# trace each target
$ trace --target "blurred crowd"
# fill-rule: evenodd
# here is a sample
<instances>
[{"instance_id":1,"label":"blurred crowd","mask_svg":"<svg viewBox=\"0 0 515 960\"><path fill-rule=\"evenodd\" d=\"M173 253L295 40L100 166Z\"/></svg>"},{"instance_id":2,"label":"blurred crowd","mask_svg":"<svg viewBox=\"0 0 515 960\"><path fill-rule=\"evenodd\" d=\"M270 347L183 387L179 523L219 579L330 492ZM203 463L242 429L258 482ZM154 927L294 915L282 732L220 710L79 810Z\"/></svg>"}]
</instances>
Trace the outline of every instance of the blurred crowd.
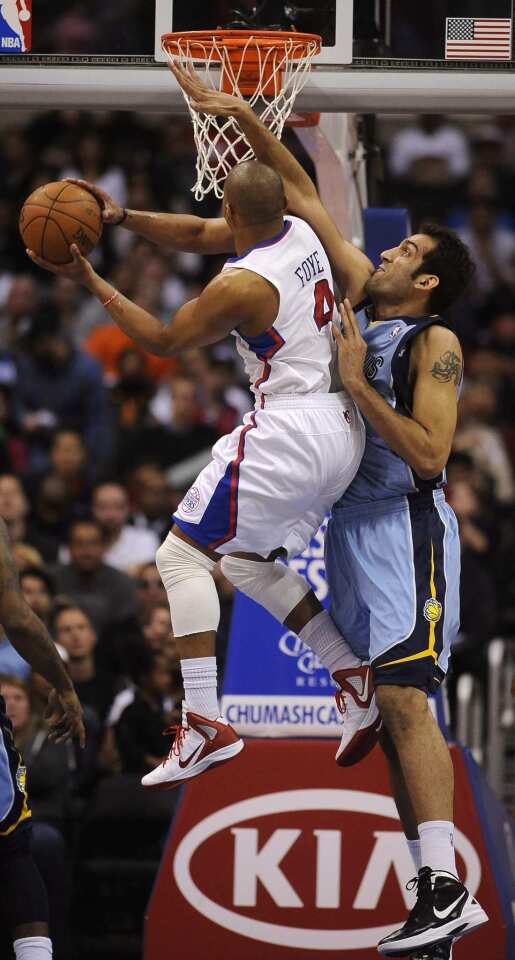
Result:
<instances>
[{"instance_id":1,"label":"blurred crowd","mask_svg":"<svg viewBox=\"0 0 515 960\"><path fill-rule=\"evenodd\" d=\"M66 925L70 863L85 842L90 850L99 838L98 820L106 825L100 846L115 842L120 809L127 824L133 817L142 838L142 814L157 824L153 838L157 858L172 804L142 803L138 779L157 763L170 744L161 734L180 719L181 679L166 597L154 560L155 550L168 529L175 506L209 456L212 443L239 423L251 400L230 338L210 350L191 350L177 360L151 357L134 345L111 321L100 305L72 282L46 274L28 260L17 231L17 217L23 201L38 185L73 174L98 183L125 207L217 215L214 203L194 204L191 193L195 155L190 126L177 118L149 122L132 114L93 115L54 112L3 129L0 150L0 513L8 527L25 597L48 626L73 679L86 712L87 750L49 743L42 716L47 691L41 677L33 676L4 637L0 639L0 681L17 742L24 752L36 828L36 851L51 888L56 959L70 956ZM384 149L383 203L408 205L415 230L426 216L454 226L470 246L477 264L476 283L452 316L465 350L465 375L458 426L449 468L448 497L458 516L462 542L462 629L454 652L455 674L467 669L484 679L486 645L493 636L515 634L515 534L514 513L515 399L515 125L511 117L463 126L433 115L379 129ZM98 270L128 296L166 322L178 307L197 292L222 265L219 259L163 251L121 229L108 228L92 257ZM232 596L228 582L216 575L223 611L218 653L223 667Z\"/></svg>"}]
</instances>

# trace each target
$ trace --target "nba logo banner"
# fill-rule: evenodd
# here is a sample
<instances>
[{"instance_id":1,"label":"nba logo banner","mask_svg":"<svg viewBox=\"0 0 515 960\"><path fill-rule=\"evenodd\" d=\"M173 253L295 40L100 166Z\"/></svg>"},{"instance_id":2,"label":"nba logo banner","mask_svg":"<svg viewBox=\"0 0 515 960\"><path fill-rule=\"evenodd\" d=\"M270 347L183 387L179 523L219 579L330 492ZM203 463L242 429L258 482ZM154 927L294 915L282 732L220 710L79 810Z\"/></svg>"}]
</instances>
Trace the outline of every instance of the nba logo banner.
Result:
<instances>
[{"instance_id":1,"label":"nba logo banner","mask_svg":"<svg viewBox=\"0 0 515 960\"><path fill-rule=\"evenodd\" d=\"M272 737L339 737L341 733L338 710L334 701L335 685L329 673L297 636L277 621L262 607L239 592L235 598L221 709L227 719L243 735ZM325 522L303 554L288 561L291 567L305 577L321 602L327 606L328 596L324 558Z\"/></svg>"},{"instance_id":2,"label":"nba logo banner","mask_svg":"<svg viewBox=\"0 0 515 960\"><path fill-rule=\"evenodd\" d=\"M31 48L32 24L32 0L0 0L0 54L21 54L29 52Z\"/></svg>"}]
</instances>

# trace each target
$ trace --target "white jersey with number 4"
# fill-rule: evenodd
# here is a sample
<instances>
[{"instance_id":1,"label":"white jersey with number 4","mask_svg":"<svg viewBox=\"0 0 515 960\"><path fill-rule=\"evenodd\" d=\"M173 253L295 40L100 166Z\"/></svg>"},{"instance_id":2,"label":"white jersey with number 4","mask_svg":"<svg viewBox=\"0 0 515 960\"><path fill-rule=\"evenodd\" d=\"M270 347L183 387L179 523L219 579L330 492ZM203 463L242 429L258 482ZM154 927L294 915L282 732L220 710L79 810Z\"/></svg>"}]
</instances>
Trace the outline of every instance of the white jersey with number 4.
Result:
<instances>
[{"instance_id":1,"label":"white jersey with number 4","mask_svg":"<svg viewBox=\"0 0 515 960\"><path fill-rule=\"evenodd\" d=\"M255 408L232 433L220 439L213 448L213 458L187 492L174 514L175 523L196 543L218 553L244 552L268 557L281 547L292 557L306 548L331 506L354 478L364 450L364 425L351 399L344 391L331 392L332 367L335 353L331 331L334 305L330 264L320 241L306 222L288 215L279 234L228 260L226 269L248 269L262 276L276 288L280 299L277 316L272 326L256 337L245 337L235 330L238 349L243 358L256 398Z\"/></svg>"},{"instance_id":2,"label":"white jersey with number 4","mask_svg":"<svg viewBox=\"0 0 515 960\"><path fill-rule=\"evenodd\" d=\"M238 331L234 331L237 349L242 358L249 377L252 390L264 406L265 396L291 394L329 393L331 388L331 376L335 353L331 329L334 310L333 278L329 261L321 242L309 225L299 218L288 216L281 231L273 237L257 244L239 256L229 258L223 269L245 269L262 276L277 289L279 296L279 310L272 327L255 337L246 337Z\"/></svg>"}]
</instances>

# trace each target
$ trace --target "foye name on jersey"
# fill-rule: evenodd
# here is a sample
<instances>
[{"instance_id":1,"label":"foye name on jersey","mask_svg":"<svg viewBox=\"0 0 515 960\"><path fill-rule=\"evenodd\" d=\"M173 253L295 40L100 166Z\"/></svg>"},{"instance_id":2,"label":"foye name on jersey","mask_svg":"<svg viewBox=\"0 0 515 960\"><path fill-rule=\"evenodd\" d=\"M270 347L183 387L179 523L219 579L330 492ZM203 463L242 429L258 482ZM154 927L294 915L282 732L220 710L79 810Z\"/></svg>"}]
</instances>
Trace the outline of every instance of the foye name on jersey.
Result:
<instances>
[{"instance_id":1,"label":"foye name on jersey","mask_svg":"<svg viewBox=\"0 0 515 960\"><path fill-rule=\"evenodd\" d=\"M294 273L300 280L302 288L311 280L319 275L324 273L324 269L319 260L319 252L316 250L300 263L300 265L295 269Z\"/></svg>"}]
</instances>

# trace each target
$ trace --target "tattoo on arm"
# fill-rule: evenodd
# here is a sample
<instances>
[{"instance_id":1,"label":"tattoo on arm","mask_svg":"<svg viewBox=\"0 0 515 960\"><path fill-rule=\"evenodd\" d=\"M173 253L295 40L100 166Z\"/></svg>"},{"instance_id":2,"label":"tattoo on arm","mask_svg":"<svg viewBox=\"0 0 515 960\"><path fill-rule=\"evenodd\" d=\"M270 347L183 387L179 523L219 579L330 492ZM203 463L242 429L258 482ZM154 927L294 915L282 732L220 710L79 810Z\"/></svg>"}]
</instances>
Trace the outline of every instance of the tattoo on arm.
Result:
<instances>
[{"instance_id":1,"label":"tattoo on arm","mask_svg":"<svg viewBox=\"0 0 515 960\"><path fill-rule=\"evenodd\" d=\"M451 351L447 351L434 363L430 372L434 379L442 383L454 382L457 387L460 384L462 375L462 364L458 355Z\"/></svg>"}]
</instances>

